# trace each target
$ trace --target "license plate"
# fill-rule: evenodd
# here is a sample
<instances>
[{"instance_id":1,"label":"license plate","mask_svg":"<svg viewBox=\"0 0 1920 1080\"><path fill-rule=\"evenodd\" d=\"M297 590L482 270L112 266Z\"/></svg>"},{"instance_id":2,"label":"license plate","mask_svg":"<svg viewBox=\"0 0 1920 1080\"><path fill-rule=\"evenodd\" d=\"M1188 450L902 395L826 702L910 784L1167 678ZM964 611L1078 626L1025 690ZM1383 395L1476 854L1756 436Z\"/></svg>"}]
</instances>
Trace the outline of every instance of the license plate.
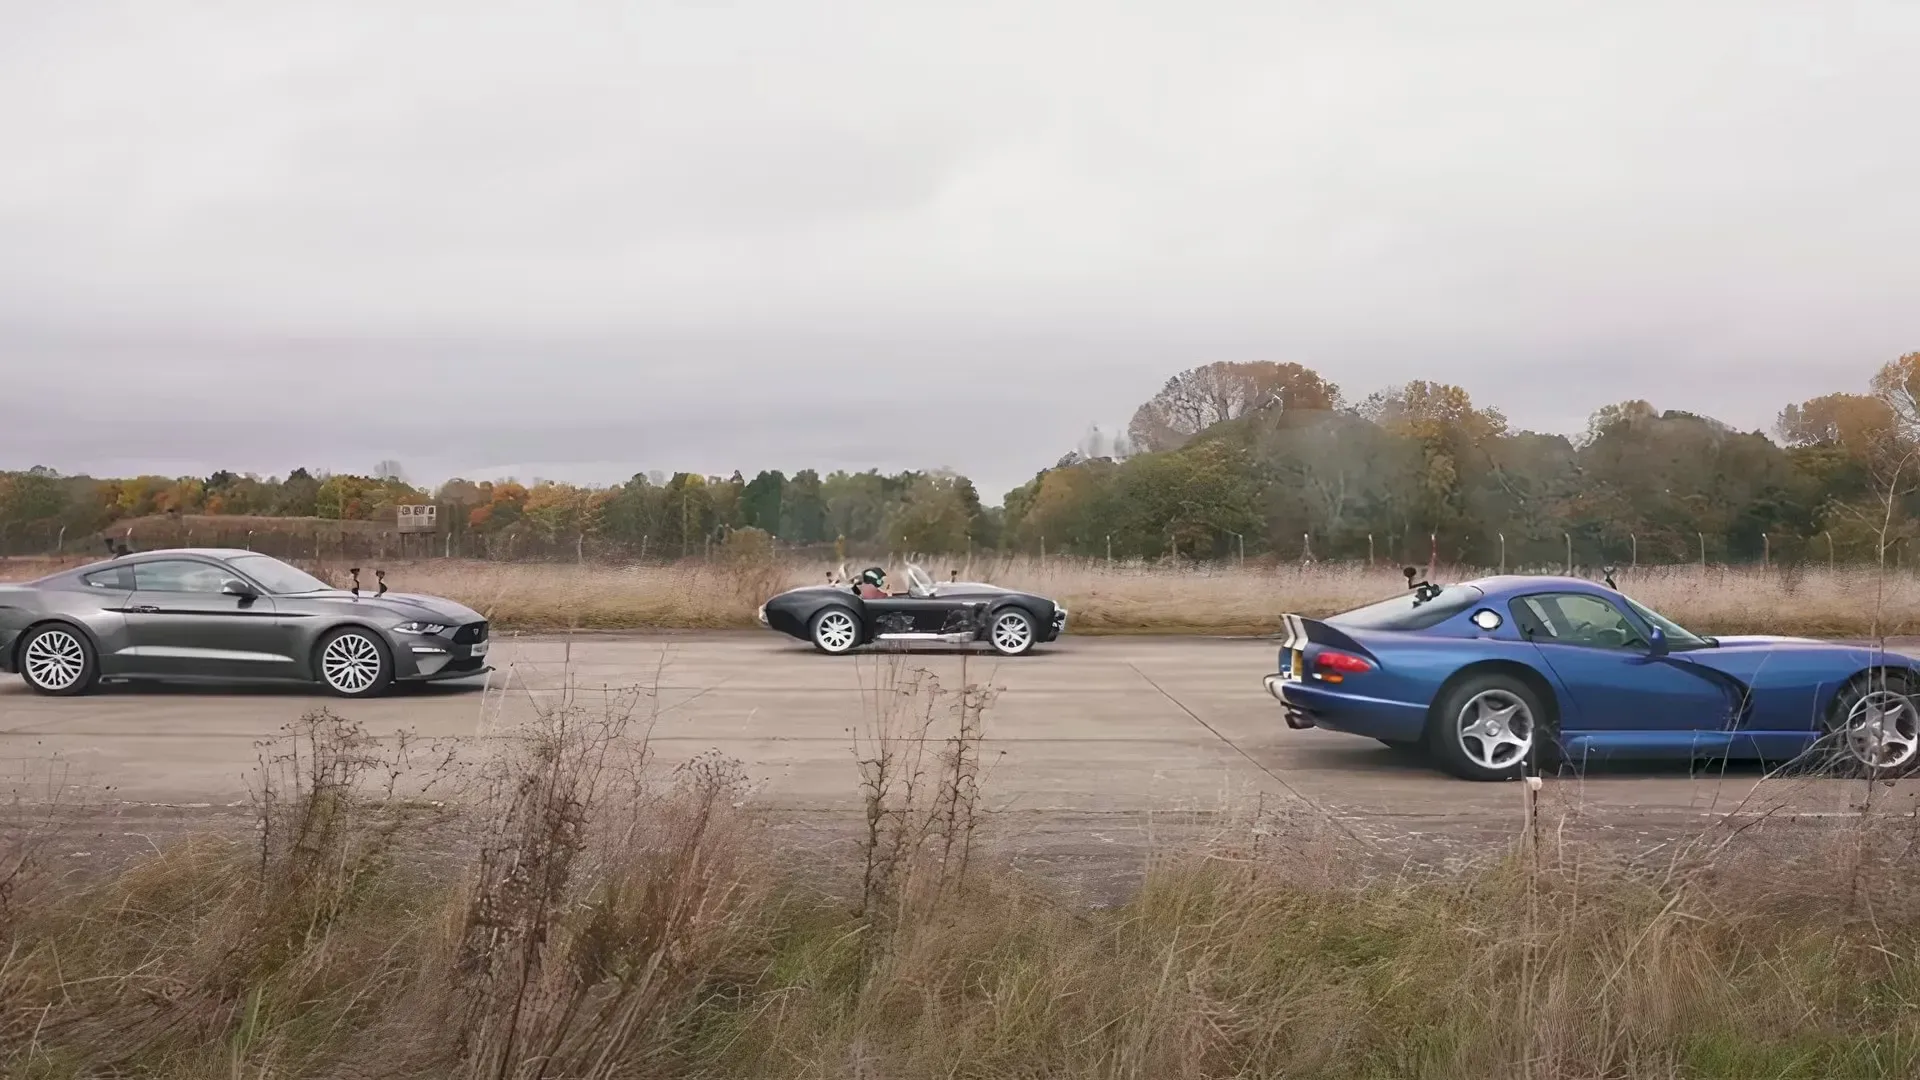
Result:
<instances>
[{"instance_id":1,"label":"license plate","mask_svg":"<svg viewBox=\"0 0 1920 1080\"><path fill-rule=\"evenodd\" d=\"M482 641L473 645L470 650L470 655L474 657L482 657L487 654L489 647L489 642Z\"/></svg>"}]
</instances>

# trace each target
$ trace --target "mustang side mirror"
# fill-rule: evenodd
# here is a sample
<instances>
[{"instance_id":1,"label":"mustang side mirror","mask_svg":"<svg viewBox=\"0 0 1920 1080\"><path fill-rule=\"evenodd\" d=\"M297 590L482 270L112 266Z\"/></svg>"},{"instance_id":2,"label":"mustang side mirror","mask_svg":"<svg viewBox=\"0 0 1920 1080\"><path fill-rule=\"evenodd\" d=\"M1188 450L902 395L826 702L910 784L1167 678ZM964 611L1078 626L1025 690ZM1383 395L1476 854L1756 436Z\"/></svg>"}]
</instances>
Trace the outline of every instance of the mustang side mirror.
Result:
<instances>
[{"instance_id":1,"label":"mustang side mirror","mask_svg":"<svg viewBox=\"0 0 1920 1080\"><path fill-rule=\"evenodd\" d=\"M1649 657L1661 657L1667 655L1669 650L1667 638L1663 631L1658 627L1652 627L1649 634L1648 649Z\"/></svg>"},{"instance_id":2,"label":"mustang side mirror","mask_svg":"<svg viewBox=\"0 0 1920 1080\"><path fill-rule=\"evenodd\" d=\"M257 595L254 589L246 583L236 578L229 578L224 581L221 588L221 592L226 595L238 597L242 599L252 599Z\"/></svg>"}]
</instances>

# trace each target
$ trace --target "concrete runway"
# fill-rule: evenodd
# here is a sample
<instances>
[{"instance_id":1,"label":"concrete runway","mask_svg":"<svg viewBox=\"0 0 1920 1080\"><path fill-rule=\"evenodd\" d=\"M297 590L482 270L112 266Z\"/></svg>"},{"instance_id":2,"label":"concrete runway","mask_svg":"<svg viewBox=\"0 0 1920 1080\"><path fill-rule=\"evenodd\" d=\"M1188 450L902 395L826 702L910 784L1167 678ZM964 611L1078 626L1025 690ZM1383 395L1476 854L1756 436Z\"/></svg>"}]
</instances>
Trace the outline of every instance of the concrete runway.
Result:
<instances>
[{"instance_id":1,"label":"concrete runway","mask_svg":"<svg viewBox=\"0 0 1920 1080\"><path fill-rule=\"evenodd\" d=\"M81 698L35 697L13 676L0 681L0 754L9 786L30 802L43 799L57 783L92 805L222 807L245 801L261 745L303 714L323 706L384 736L410 727L424 740L469 737L526 719L571 678L578 700L590 703L607 687L659 686L653 745L668 762L714 749L741 760L759 785L758 802L786 811L845 811L859 805L853 734L875 715L873 689L893 664L930 671L948 687L960 685L963 658L953 651L827 657L771 632L497 638L490 686L446 683L367 702L343 701L306 688L211 689L113 685ZM1519 785L1464 783L1367 739L1286 728L1260 681L1275 663L1275 646L1264 640L1072 636L1013 661L977 652L965 657L967 679L1004 688L985 716L988 803L995 808L1064 817L1279 806L1303 800L1370 833L1510 823L1519 817ZM1702 777L1671 767L1611 770L1551 783L1564 804L1645 821L1699 822L1727 811L1845 814L1864 793L1860 782L1768 780L1753 766Z\"/></svg>"}]
</instances>

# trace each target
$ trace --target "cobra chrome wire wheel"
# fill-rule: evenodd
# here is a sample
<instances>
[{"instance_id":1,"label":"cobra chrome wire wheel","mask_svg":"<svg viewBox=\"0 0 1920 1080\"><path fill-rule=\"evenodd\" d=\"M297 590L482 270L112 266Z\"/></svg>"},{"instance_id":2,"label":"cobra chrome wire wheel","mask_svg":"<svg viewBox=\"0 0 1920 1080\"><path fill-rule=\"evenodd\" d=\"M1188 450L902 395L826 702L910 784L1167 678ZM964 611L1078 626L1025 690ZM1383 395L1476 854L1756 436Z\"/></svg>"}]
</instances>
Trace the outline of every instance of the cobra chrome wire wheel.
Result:
<instances>
[{"instance_id":1,"label":"cobra chrome wire wheel","mask_svg":"<svg viewBox=\"0 0 1920 1080\"><path fill-rule=\"evenodd\" d=\"M1019 655L1031 649L1035 637L1032 619L1023 612L1016 610L1010 610L1002 613L996 618L989 632L989 640L995 650L1004 655Z\"/></svg>"},{"instance_id":2,"label":"cobra chrome wire wheel","mask_svg":"<svg viewBox=\"0 0 1920 1080\"><path fill-rule=\"evenodd\" d=\"M822 652L838 655L850 651L859 641L859 628L852 613L843 608L835 607L823 612L815 618L812 635L815 646Z\"/></svg>"}]
</instances>

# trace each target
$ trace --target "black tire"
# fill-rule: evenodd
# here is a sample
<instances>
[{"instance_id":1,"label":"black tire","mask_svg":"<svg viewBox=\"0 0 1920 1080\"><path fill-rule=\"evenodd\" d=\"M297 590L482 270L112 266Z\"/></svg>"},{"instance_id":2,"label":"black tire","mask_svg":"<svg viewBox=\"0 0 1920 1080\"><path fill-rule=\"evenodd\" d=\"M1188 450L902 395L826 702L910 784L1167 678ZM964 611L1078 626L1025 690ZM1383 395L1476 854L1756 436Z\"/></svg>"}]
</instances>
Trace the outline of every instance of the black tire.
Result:
<instances>
[{"instance_id":1,"label":"black tire","mask_svg":"<svg viewBox=\"0 0 1920 1080\"><path fill-rule=\"evenodd\" d=\"M336 696L351 698L371 698L386 693L393 683L394 663L389 649L379 632L351 625L331 631L322 637L315 647L315 676L322 687Z\"/></svg>"},{"instance_id":2,"label":"black tire","mask_svg":"<svg viewBox=\"0 0 1920 1080\"><path fill-rule=\"evenodd\" d=\"M861 636L859 616L852 609L836 604L821 610L814 615L809 626L809 637L817 651L830 655L846 655L859 645Z\"/></svg>"},{"instance_id":3,"label":"black tire","mask_svg":"<svg viewBox=\"0 0 1920 1080\"><path fill-rule=\"evenodd\" d=\"M1498 671L1469 676L1450 687L1436 704L1428 725L1426 745L1435 762L1457 777L1475 781L1515 780L1525 775L1540 747L1554 738L1546 707L1534 690L1519 678ZM1471 725L1481 730L1462 732Z\"/></svg>"},{"instance_id":4,"label":"black tire","mask_svg":"<svg viewBox=\"0 0 1920 1080\"><path fill-rule=\"evenodd\" d=\"M50 624L31 629L19 643L18 666L24 682L35 693L53 696L75 696L89 692L98 682L99 668L97 654L87 634L67 624Z\"/></svg>"},{"instance_id":5,"label":"black tire","mask_svg":"<svg viewBox=\"0 0 1920 1080\"><path fill-rule=\"evenodd\" d=\"M1920 767L1920 703L1915 700L1916 684L1910 675L1896 671L1875 671L1857 676L1837 693L1825 721L1825 732L1815 747L1815 760L1821 770L1842 775L1889 779L1907 776ZM1894 749L1892 760L1870 761L1868 754L1875 743L1882 754ZM1897 711L1890 717L1882 707L1877 722L1872 716L1876 702L1894 705Z\"/></svg>"},{"instance_id":6,"label":"black tire","mask_svg":"<svg viewBox=\"0 0 1920 1080\"><path fill-rule=\"evenodd\" d=\"M1019 607L1007 607L994 612L990 618L986 639L994 651L1004 656L1019 656L1030 652L1037 641L1037 626L1031 614Z\"/></svg>"}]
</instances>

